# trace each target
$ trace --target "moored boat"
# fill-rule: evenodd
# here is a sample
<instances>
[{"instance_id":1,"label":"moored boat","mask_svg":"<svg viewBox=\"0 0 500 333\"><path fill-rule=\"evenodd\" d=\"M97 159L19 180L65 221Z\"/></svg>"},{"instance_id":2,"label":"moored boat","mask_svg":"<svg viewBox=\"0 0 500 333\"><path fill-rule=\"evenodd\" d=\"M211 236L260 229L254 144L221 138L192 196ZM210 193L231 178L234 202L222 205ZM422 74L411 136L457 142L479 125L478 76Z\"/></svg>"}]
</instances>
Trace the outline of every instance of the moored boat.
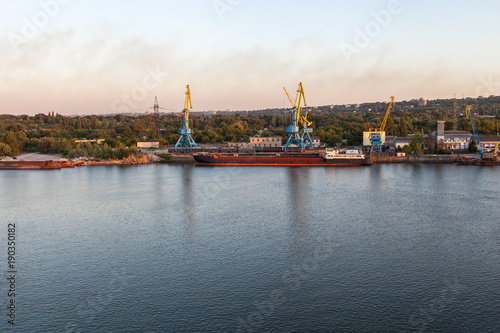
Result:
<instances>
[{"instance_id":1,"label":"moored boat","mask_svg":"<svg viewBox=\"0 0 500 333\"><path fill-rule=\"evenodd\" d=\"M218 153L220 154L208 153L194 154L194 158L197 164L203 165L226 166L351 166L372 165L371 159L363 154L360 150L354 149L339 151L332 149L328 149L325 151L285 152L271 153L240 153L228 154Z\"/></svg>"},{"instance_id":2,"label":"moored boat","mask_svg":"<svg viewBox=\"0 0 500 333\"><path fill-rule=\"evenodd\" d=\"M59 162L62 169L63 168L73 168L75 167L75 163L71 161L67 160L64 160Z\"/></svg>"},{"instance_id":3,"label":"moored boat","mask_svg":"<svg viewBox=\"0 0 500 333\"><path fill-rule=\"evenodd\" d=\"M19 161L0 161L0 170L35 170L40 169L44 170L57 169L61 169L61 165L59 162L50 160L44 161Z\"/></svg>"}]
</instances>

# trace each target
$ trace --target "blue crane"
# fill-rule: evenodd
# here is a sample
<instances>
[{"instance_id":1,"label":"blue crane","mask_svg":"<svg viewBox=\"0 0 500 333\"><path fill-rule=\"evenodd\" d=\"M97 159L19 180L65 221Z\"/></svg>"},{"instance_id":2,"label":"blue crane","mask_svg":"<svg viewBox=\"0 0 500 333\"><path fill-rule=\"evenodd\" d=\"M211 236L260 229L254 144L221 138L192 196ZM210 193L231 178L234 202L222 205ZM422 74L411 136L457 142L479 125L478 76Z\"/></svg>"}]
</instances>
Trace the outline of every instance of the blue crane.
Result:
<instances>
[{"instance_id":1,"label":"blue crane","mask_svg":"<svg viewBox=\"0 0 500 333\"><path fill-rule=\"evenodd\" d=\"M473 107L474 106L470 105L468 106L467 106L465 111L467 119L469 119L471 123L472 128L475 142L477 147L478 147L478 151L480 155L481 159L483 159L484 155L484 145L481 140L478 133L471 111Z\"/></svg>"},{"instance_id":2,"label":"blue crane","mask_svg":"<svg viewBox=\"0 0 500 333\"><path fill-rule=\"evenodd\" d=\"M191 135L192 131L189 125L189 116L190 108L192 108L190 88L187 84L186 91L186 96L185 100L184 109L181 114L183 117L183 125L181 129L179 129L179 133L181 136L175 146L175 152L192 152L193 148L198 146L193 139Z\"/></svg>"}]
</instances>

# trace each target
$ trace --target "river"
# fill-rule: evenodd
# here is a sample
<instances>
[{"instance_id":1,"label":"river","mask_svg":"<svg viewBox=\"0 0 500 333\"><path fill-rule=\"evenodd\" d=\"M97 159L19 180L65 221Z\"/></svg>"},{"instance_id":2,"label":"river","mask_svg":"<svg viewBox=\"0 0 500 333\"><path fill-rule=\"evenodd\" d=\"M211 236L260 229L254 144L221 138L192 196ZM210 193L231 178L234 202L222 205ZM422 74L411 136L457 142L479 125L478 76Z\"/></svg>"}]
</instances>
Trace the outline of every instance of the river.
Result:
<instances>
[{"instance_id":1,"label":"river","mask_svg":"<svg viewBox=\"0 0 500 333\"><path fill-rule=\"evenodd\" d=\"M500 168L430 164L402 165L378 165L348 168L216 167L158 165L131 167L87 167L49 171L0 171L0 210L1 214L0 251L3 278L0 284L0 332L500 332L500 241L499 210ZM8 297L9 281L7 261L8 224L15 224L15 297ZM8 305L15 298L15 326L8 323Z\"/></svg>"}]
</instances>

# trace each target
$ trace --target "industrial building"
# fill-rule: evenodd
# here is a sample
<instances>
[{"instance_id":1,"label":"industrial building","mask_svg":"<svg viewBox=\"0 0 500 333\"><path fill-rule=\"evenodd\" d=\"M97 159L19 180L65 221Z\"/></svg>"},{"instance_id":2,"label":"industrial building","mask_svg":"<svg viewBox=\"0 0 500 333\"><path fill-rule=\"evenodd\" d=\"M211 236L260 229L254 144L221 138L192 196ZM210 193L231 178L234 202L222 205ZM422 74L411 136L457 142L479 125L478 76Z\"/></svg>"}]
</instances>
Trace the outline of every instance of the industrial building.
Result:
<instances>
[{"instance_id":1,"label":"industrial building","mask_svg":"<svg viewBox=\"0 0 500 333\"><path fill-rule=\"evenodd\" d=\"M484 148L487 150L494 150L495 148L500 146L500 136L496 135L498 136L481 136L481 140L484 145Z\"/></svg>"},{"instance_id":2,"label":"industrial building","mask_svg":"<svg viewBox=\"0 0 500 333\"><path fill-rule=\"evenodd\" d=\"M450 150L468 150L472 137L472 133L465 131L445 131L445 121L438 121L437 131L431 134L436 138L436 143L439 148Z\"/></svg>"},{"instance_id":3,"label":"industrial building","mask_svg":"<svg viewBox=\"0 0 500 333\"><path fill-rule=\"evenodd\" d=\"M250 137L250 142L228 142L228 147L243 148L255 148L259 147L264 148L273 148L282 147L282 138L280 137L252 137L251 139Z\"/></svg>"}]
</instances>

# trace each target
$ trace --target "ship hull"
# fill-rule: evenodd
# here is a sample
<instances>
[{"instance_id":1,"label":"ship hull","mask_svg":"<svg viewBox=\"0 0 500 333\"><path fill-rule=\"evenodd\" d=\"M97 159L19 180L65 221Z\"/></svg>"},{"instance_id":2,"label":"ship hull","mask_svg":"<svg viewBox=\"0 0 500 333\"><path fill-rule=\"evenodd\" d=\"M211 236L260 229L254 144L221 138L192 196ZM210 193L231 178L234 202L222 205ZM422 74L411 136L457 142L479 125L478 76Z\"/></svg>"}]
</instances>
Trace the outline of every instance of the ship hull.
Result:
<instances>
[{"instance_id":1,"label":"ship hull","mask_svg":"<svg viewBox=\"0 0 500 333\"><path fill-rule=\"evenodd\" d=\"M260 155L256 154L251 154L247 155L241 154L204 154L194 155L194 158L197 164L201 165L224 166L324 166L356 166L371 165L372 163L370 157L360 158L349 158L345 157L332 159L325 159L322 154L290 154L282 153L280 154L264 154Z\"/></svg>"},{"instance_id":2,"label":"ship hull","mask_svg":"<svg viewBox=\"0 0 500 333\"><path fill-rule=\"evenodd\" d=\"M61 166L59 162L49 161L0 161L0 170L42 170L61 169Z\"/></svg>"},{"instance_id":3,"label":"ship hull","mask_svg":"<svg viewBox=\"0 0 500 333\"><path fill-rule=\"evenodd\" d=\"M494 161L476 160L458 160L453 163L456 165L467 165L486 166L500 166L500 161Z\"/></svg>"}]
</instances>

